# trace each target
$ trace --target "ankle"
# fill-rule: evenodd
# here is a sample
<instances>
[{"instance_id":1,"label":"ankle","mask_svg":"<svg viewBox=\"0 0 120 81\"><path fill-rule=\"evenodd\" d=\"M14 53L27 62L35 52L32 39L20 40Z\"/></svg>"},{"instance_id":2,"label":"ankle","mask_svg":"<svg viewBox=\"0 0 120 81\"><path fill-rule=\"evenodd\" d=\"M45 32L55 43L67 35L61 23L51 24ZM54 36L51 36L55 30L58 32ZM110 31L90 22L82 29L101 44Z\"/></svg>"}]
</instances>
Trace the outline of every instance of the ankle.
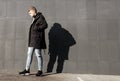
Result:
<instances>
[{"instance_id":1,"label":"ankle","mask_svg":"<svg viewBox=\"0 0 120 81\"><path fill-rule=\"evenodd\" d=\"M30 69L25 69L26 71L30 71Z\"/></svg>"}]
</instances>

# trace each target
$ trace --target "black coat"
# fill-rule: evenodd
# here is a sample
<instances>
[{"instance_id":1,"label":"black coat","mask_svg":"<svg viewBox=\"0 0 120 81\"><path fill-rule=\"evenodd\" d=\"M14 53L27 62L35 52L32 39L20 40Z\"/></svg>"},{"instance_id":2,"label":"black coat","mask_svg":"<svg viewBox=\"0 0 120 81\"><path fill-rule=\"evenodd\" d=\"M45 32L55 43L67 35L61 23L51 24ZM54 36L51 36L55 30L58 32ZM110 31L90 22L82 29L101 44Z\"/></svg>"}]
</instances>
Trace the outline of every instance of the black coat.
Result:
<instances>
[{"instance_id":1,"label":"black coat","mask_svg":"<svg viewBox=\"0 0 120 81\"><path fill-rule=\"evenodd\" d=\"M37 49L46 49L45 36L45 30L48 26L46 21L43 15L41 14L43 13L38 12L34 18L34 20L30 27L29 32L29 38L28 45L29 47L33 47Z\"/></svg>"}]
</instances>

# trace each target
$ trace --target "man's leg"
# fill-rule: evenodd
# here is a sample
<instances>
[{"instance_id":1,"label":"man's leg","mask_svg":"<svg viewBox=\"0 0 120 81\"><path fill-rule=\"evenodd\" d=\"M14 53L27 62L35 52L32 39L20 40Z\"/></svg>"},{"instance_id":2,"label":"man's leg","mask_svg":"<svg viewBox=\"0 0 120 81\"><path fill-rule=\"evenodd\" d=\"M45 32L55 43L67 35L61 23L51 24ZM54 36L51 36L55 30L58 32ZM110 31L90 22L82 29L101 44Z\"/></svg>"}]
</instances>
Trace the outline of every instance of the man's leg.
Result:
<instances>
[{"instance_id":1,"label":"man's leg","mask_svg":"<svg viewBox=\"0 0 120 81\"><path fill-rule=\"evenodd\" d=\"M36 75L37 76L41 76L42 74L43 61L41 50L42 49L35 49L35 51L38 63L38 71Z\"/></svg>"},{"instance_id":2,"label":"man's leg","mask_svg":"<svg viewBox=\"0 0 120 81\"><path fill-rule=\"evenodd\" d=\"M24 70L21 72L18 73L21 75L29 75L30 73L30 66L32 62L33 55L34 51L34 48L32 47L28 47L28 51L27 56L26 66L25 70Z\"/></svg>"},{"instance_id":3,"label":"man's leg","mask_svg":"<svg viewBox=\"0 0 120 81\"><path fill-rule=\"evenodd\" d=\"M34 50L35 50L34 47L28 47L27 59L26 64L26 70L29 70L32 62Z\"/></svg>"},{"instance_id":4,"label":"man's leg","mask_svg":"<svg viewBox=\"0 0 120 81\"><path fill-rule=\"evenodd\" d=\"M41 53L41 49L35 49L35 51L38 63L38 70L42 70L43 62L42 54Z\"/></svg>"}]
</instances>

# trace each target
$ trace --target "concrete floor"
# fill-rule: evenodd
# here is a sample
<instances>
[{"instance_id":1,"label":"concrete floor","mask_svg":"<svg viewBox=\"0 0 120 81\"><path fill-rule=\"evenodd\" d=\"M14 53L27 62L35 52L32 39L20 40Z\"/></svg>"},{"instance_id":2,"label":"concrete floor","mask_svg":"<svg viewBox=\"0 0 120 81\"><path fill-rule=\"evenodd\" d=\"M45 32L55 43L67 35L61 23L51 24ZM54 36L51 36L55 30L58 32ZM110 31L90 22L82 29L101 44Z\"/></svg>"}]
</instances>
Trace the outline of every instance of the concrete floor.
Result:
<instances>
[{"instance_id":1,"label":"concrete floor","mask_svg":"<svg viewBox=\"0 0 120 81\"><path fill-rule=\"evenodd\" d=\"M120 81L120 76L118 75L100 75L86 74L67 74L69 73L65 74L67 73L57 74L43 74L43 76L41 77L37 77L33 74L32 74L29 76L23 76L15 74L7 74L1 73L0 76L0 81Z\"/></svg>"}]
</instances>

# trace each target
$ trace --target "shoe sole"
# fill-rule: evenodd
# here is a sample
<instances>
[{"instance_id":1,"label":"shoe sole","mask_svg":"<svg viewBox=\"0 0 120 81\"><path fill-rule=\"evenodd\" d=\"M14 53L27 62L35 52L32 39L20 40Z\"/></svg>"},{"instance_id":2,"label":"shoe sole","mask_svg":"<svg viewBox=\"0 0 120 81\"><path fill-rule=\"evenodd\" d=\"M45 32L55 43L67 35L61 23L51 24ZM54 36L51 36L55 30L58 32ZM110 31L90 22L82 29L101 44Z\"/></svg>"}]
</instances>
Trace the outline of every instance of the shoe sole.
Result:
<instances>
[{"instance_id":1,"label":"shoe sole","mask_svg":"<svg viewBox=\"0 0 120 81\"><path fill-rule=\"evenodd\" d=\"M36 75L36 77L40 77L44 75Z\"/></svg>"},{"instance_id":2,"label":"shoe sole","mask_svg":"<svg viewBox=\"0 0 120 81\"><path fill-rule=\"evenodd\" d=\"M30 74L31 73L26 73L24 74L18 74L24 76L29 76Z\"/></svg>"},{"instance_id":3,"label":"shoe sole","mask_svg":"<svg viewBox=\"0 0 120 81\"><path fill-rule=\"evenodd\" d=\"M25 73L25 76L29 76L31 74L29 73Z\"/></svg>"},{"instance_id":4,"label":"shoe sole","mask_svg":"<svg viewBox=\"0 0 120 81\"><path fill-rule=\"evenodd\" d=\"M43 76L43 73L39 75L35 75L38 76L36 77Z\"/></svg>"}]
</instances>

